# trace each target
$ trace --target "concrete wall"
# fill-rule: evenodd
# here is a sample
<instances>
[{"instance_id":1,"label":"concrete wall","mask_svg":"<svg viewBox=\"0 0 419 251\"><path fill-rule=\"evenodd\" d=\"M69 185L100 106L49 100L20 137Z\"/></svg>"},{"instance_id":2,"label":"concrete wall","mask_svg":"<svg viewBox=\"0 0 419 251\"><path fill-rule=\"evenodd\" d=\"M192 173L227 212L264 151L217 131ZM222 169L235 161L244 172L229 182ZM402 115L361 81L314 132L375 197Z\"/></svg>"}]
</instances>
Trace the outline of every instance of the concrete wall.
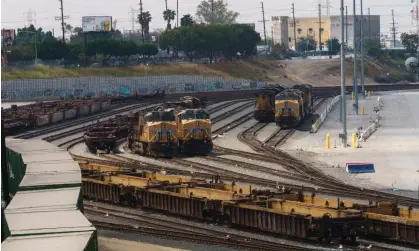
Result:
<instances>
[{"instance_id":1,"label":"concrete wall","mask_svg":"<svg viewBox=\"0 0 419 251\"><path fill-rule=\"evenodd\" d=\"M244 89L259 88L264 86L265 82L258 82L241 79L226 79L219 77L193 76L180 75L175 75L171 76L124 77L95 77L73 78L35 79L31 79L2 81L1 86L1 102L17 101L52 100L70 96L79 97L91 96L94 97L131 95L137 92L142 94L153 93L159 90L165 90L166 94L175 93L183 93L213 91L223 91L237 89L239 90Z\"/></svg>"}]
</instances>

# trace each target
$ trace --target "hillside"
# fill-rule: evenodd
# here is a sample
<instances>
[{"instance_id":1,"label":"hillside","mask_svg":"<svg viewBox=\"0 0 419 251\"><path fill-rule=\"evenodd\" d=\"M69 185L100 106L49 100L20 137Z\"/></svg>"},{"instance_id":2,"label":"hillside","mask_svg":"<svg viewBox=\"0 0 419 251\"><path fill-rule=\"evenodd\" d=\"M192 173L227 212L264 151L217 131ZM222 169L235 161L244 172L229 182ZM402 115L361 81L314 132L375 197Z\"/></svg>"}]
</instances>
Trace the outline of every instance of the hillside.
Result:
<instances>
[{"instance_id":1,"label":"hillside","mask_svg":"<svg viewBox=\"0 0 419 251\"><path fill-rule=\"evenodd\" d=\"M95 68L58 68L39 65L32 69L22 70L13 69L2 71L2 80L40 78L71 77L106 76L124 77L131 76L164 75L193 75L216 76L227 78L239 78L262 81L273 82L283 84L291 84L299 82L308 83L318 86L338 85L340 82L340 63L339 59L329 59L327 60L299 60L273 61L250 61L222 62L210 65L204 64L195 64L189 63L123 67ZM366 75L366 83L373 84L373 77L377 75L385 75L385 70L378 66L372 63L368 63L365 71ZM353 74L353 62L350 58L346 62L346 79L347 83L351 83Z\"/></svg>"},{"instance_id":2,"label":"hillside","mask_svg":"<svg viewBox=\"0 0 419 251\"><path fill-rule=\"evenodd\" d=\"M188 63L174 64L149 65L122 67L108 67L100 68L96 67L78 68L70 68L50 67L43 65L38 65L32 69L18 69L2 70L1 80L20 79L34 79L45 78L68 77L81 77L104 76L124 77L133 76L185 75L192 75L215 76L230 78L242 78L251 80L270 81L270 80L264 69L263 65L255 62L246 62L240 61L238 62L223 63L211 64L213 65Z\"/></svg>"}]
</instances>

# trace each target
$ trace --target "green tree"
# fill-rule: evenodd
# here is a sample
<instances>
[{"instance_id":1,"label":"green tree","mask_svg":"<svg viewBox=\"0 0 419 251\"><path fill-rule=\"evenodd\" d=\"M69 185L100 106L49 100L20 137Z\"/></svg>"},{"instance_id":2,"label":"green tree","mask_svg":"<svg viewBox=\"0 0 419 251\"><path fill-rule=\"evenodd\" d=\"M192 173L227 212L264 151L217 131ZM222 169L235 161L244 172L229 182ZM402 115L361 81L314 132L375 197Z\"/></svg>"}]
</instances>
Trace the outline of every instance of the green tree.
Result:
<instances>
[{"instance_id":1,"label":"green tree","mask_svg":"<svg viewBox=\"0 0 419 251\"><path fill-rule=\"evenodd\" d=\"M383 55L384 52L383 52L381 44L379 40L369 39L371 40L366 40L364 44L364 47L368 55L379 58Z\"/></svg>"},{"instance_id":2,"label":"green tree","mask_svg":"<svg viewBox=\"0 0 419 251\"><path fill-rule=\"evenodd\" d=\"M38 58L42 59L43 60L51 60L68 58L69 54L69 51L67 46L61 41L54 41L52 42L46 42L41 44L38 49Z\"/></svg>"},{"instance_id":3,"label":"green tree","mask_svg":"<svg viewBox=\"0 0 419 251\"><path fill-rule=\"evenodd\" d=\"M156 55L158 53L158 49L156 45L147 43L139 45L139 47L137 51L138 53L139 54L145 57L148 57Z\"/></svg>"},{"instance_id":4,"label":"green tree","mask_svg":"<svg viewBox=\"0 0 419 251\"><path fill-rule=\"evenodd\" d=\"M340 44L338 39L334 38L330 39L326 41L327 47L330 52L336 53L340 51Z\"/></svg>"},{"instance_id":5,"label":"green tree","mask_svg":"<svg viewBox=\"0 0 419 251\"><path fill-rule=\"evenodd\" d=\"M184 52L192 60L195 53L206 56L212 61L216 55L222 55L226 60L231 60L239 53L244 56L248 56L254 53L256 45L261 39L259 33L255 32L250 26L241 24L234 24L232 25L205 25L183 26L164 32L160 39L160 46L165 49L170 47L174 50L179 50Z\"/></svg>"},{"instance_id":6,"label":"green tree","mask_svg":"<svg viewBox=\"0 0 419 251\"><path fill-rule=\"evenodd\" d=\"M51 41L55 41L55 39L52 35L52 32L48 31L43 31L43 29L41 28L36 28L32 25L28 26L30 27L25 27L17 30L16 35L15 44L19 45L26 44L34 44L36 39L37 44L42 44L40 43Z\"/></svg>"},{"instance_id":7,"label":"green tree","mask_svg":"<svg viewBox=\"0 0 419 251\"><path fill-rule=\"evenodd\" d=\"M312 36L308 36L310 37L300 37L297 43L298 45L298 51L302 52L307 51L317 50L316 49L316 43Z\"/></svg>"},{"instance_id":8,"label":"green tree","mask_svg":"<svg viewBox=\"0 0 419 251\"><path fill-rule=\"evenodd\" d=\"M74 27L70 24L66 24L65 27L65 32L70 34L70 37L73 33L73 31Z\"/></svg>"},{"instance_id":9,"label":"green tree","mask_svg":"<svg viewBox=\"0 0 419 251\"><path fill-rule=\"evenodd\" d=\"M74 27L73 29L73 33L77 35L80 35L78 34L82 33L83 29L80 27Z\"/></svg>"},{"instance_id":10,"label":"green tree","mask_svg":"<svg viewBox=\"0 0 419 251\"><path fill-rule=\"evenodd\" d=\"M175 19L176 13L174 10L166 9L167 10L163 11L163 17L164 19L167 23L167 28L165 29L171 29L171 21Z\"/></svg>"},{"instance_id":11,"label":"green tree","mask_svg":"<svg viewBox=\"0 0 419 251\"><path fill-rule=\"evenodd\" d=\"M220 0L214 0L212 1L208 0L204 0L199 4L197 8L196 15L199 21L204 23L211 24L231 24L235 23L239 13L232 11L227 9L227 5L224 1Z\"/></svg>"},{"instance_id":12,"label":"green tree","mask_svg":"<svg viewBox=\"0 0 419 251\"><path fill-rule=\"evenodd\" d=\"M402 45L405 47L407 52L410 53L416 53L419 45L419 39L417 34L414 34L402 33L401 36Z\"/></svg>"},{"instance_id":13,"label":"green tree","mask_svg":"<svg viewBox=\"0 0 419 251\"><path fill-rule=\"evenodd\" d=\"M195 24L195 23L193 19L190 14L188 14L184 15L181 19L181 26L191 26Z\"/></svg>"},{"instance_id":14,"label":"green tree","mask_svg":"<svg viewBox=\"0 0 419 251\"><path fill-rule=\"evenodd\" d=\"M152 19L150 12L146 11L138 15L137 19L140 24L143 31L144 31L144 35L147 41L149 41L149 25Z\"/></svg>"}]
</instances>

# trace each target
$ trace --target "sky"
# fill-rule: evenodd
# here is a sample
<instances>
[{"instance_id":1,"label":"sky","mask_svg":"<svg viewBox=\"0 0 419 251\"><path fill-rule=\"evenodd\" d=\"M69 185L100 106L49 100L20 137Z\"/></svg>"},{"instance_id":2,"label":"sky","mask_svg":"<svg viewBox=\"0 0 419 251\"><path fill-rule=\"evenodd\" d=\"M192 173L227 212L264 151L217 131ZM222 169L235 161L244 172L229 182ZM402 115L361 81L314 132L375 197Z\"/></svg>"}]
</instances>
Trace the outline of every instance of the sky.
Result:
<instances>
[{"instance_id":1,"label":"sky","mask_svg":"<svg viewBox=\"0 0 419 251\"><path fill-rule=\"evenodd\" d=\"M61 36L60 22L55 20L55 16L60 16L60 0L1 0L1 29L15 29L23 27L28 24L27 20L28 12L32 12L35 27L41 27L45 30L55 29L55 36ZM70 17L64 21L73 26L81 26L82 16L111 16L117 20L117 29L122 30L132 29L130 8L139 9L139 0L63 0L64 10L64 15ZM394 10L394 17L398 34L415 30L416 24L412 19L410 11L413 7L411 0L364 0L364 14L366 15L369 7L372 15L381 15L381 33L389 35L392 21L391 11ZM295 2L295 17L304 17L317 16L319 1L325 4L326 0L264 0L266 27L268 35L271 27L271 16L292 16L291 4ZM228 8L240 13L237 22L250 23L256 23L256 31L263 33L261 0L223 0L228 2ZM165 0L142 0L144 10L150 11L153 18L151 24L151 30L165 28L162 13L165 7ZM179 19L185 14L195 15L196 9L201 0L179 0ZM340 0L329 0L331 4L331 15L339 15ZM353 14L353 1L345 0L345 5L348 5L348 15ZM176 0L167 0L169 9L176 10ZM360 0L356 0L357 4L356 13L360 14ZM135 29L139 29L140 25L135 22ZM327 11L323 8L322 12Z\"/></svg>"}]
</instances>

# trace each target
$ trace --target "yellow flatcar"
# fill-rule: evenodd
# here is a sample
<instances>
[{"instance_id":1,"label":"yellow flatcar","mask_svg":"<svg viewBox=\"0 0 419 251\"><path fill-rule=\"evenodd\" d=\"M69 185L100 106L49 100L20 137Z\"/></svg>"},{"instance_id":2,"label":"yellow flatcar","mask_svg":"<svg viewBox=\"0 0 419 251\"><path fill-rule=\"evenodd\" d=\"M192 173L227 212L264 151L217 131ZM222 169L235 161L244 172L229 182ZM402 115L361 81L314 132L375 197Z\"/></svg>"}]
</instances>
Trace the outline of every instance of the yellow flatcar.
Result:
<instances>
[{"instance_id":1,"label":"yellow flatcar","mask_svg":"<svg viewBox=\"0 0 419 251\"><path fill-rule=\"evenodd\" d=\"M301 91L294 89L288 89L278 94L275 98L275 121L277 125L284 128L293 127L297 126L301 123L305 116L304 103L303 98L303 94Z\"/></svg>"},{"instance_id":2,"label":"yellow flatcar","mask_svg":"<svg viewBox=\"0 0 419 251\"><path fill-rule=\"evenodd\" d=\"M128 136L128 146L133 152L146 155L156 156L173 157L177 152L179 144L177 137L177 126L176 117L174 109L166 109L164 110L154 111L141 115L136 116Z\"/></svg>"}]
</instances>

